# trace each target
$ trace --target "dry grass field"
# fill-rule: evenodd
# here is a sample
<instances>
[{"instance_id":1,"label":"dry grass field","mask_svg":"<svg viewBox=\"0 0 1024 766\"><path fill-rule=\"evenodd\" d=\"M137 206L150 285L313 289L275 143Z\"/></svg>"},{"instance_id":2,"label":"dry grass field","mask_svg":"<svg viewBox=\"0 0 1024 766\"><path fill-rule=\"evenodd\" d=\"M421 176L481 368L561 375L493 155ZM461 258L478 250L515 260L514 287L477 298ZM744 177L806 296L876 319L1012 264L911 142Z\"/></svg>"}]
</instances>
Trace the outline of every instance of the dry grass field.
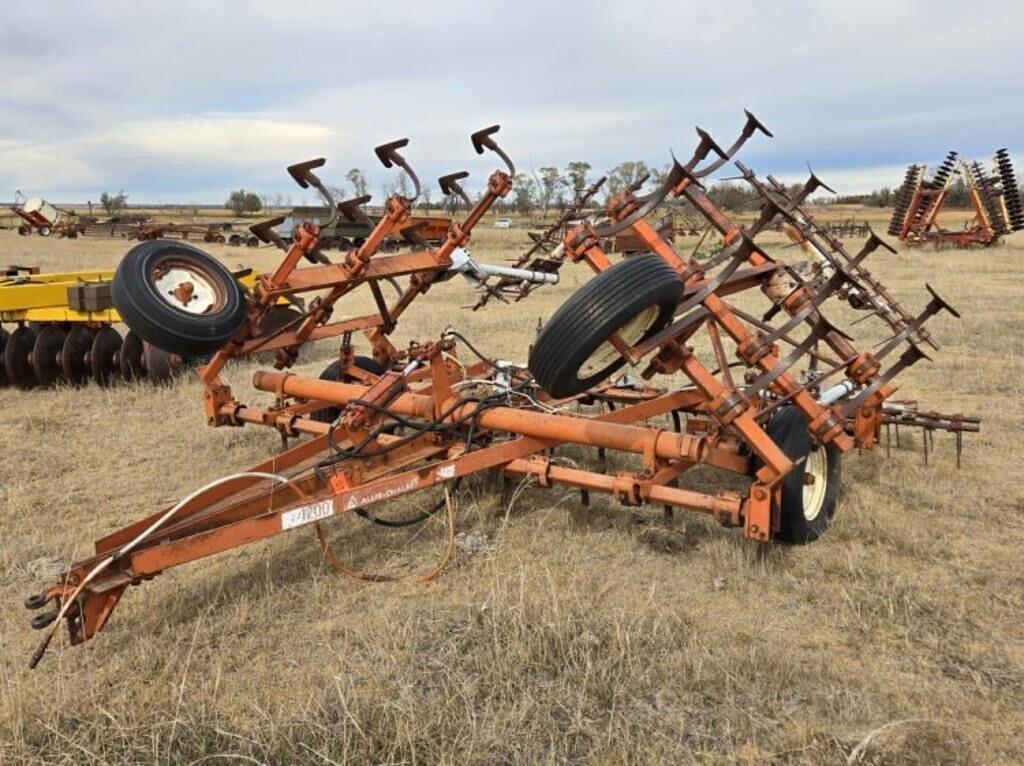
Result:
<instances>
[{"instance_id":1,"label":"dry grass field","mask_svg":"<svg viewBox=\"0 0 1024 766\"><path fill-rule=\"evenodd\" d=\"M1024 428L1024 238L1019 234L997 249L973 252L918 250L874 255L868 265L912 308L924 306L926 280L963 313L962 321L939 316L930 327L944 348L900 377L900 397L918 399L932 409L981 415L982 434L967 437L963 469L956 471L952 436L936 434L936 453L925 467L918 434L904 437L902 449L844 456L841 505L833 529L813 546L764 549L694 513L663 521L660 508L632 510L595 495L585 524L573 516L579 493L566 488L519 487L511 502L501 502L496 482L484 476L458 494L460 527L487 543L459 553L448 572L428 585L356 583L326 567L309 527L173 571L128 591L108 627L95 640L71 649L61 637L34 673L25 667L37 640L21 600L49 581L46 564L87 556L95 539L180 498L202 483L252 464L280 446L267 429L209 429L202 423L199 384L188 376L173 385L0 392L0 763L332 763L1021 764L1024 760L1024 581L1020 430ZM404 317L397 339L430 338L452 323L491 355L523 360L536 326L586 277L582 269L565 268L566 279L519 304L465 312L473 294L460 280L436 286ZM426 570L438 553L440 530L392 541L355 518L329 526L347 562ZM0 262L36 263L48 269L113 266L129 245L120 241L25 238L0 231ZM474 253L496 263L519 252L524 234L481 227ZM212 247L228 263L270 267L275 251ZM266 401L247 384L253 365L241 365L226 376L243 402ZM317 374L332 350L324 347L297 368ZM692 480L703 487L721 480L698 471ZM382 562L380 540L401 552ZM848 322L857 315L838 306L829 311ZM876 332L869 322L855 326L861 339Z\"/></svg>"}]
</instances>

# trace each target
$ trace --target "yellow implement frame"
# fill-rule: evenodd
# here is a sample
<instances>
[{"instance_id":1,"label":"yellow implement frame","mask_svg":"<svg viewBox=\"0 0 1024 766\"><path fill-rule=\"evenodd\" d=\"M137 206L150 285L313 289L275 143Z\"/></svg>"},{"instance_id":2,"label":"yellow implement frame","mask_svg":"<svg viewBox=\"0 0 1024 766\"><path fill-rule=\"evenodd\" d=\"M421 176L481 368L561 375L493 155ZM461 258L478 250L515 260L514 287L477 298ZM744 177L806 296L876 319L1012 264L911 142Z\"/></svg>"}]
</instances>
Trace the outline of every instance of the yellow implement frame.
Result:
<instances>
[{"instance_id":1,"label":"yellow implement frame","mask_svg":"<svg viewBox=\"0 0 1024 766\"><path fill-rule=\"evenodd\" d=\"M22 274L0 279L0 322L67 322L93 324L121 323L121 317L115 308L93 311L79 311L70 307L68 294L69 288L85 283L110 282L115 274L113 269L87 271L63 272L43 274ZM250 268L234 272L235 279L248 290L256 285L256 275Z\"/></svg>"}]
</instances>

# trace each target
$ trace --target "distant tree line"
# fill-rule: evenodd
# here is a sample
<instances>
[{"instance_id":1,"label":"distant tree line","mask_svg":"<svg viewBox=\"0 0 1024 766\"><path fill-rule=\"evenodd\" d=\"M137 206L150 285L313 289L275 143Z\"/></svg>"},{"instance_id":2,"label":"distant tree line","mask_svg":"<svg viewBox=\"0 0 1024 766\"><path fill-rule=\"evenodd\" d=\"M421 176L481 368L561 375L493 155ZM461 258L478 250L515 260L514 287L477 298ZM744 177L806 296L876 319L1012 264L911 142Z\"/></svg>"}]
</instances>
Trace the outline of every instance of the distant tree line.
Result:
<instances>
[{"instance_id":1,"label":"distant tree line","mask_svg":"<svg viewBox=\"0 0 1024 766\"><path fill-rule=\"evenodd\" d=\"M514 175L511 194L494 204L495 211L501 213L539 214L543 217L570 207L575 199L599 177L587 161L573 161L561 169L554 166L544 166L535 171ZM607 179L598 194L586 206L591 209L601 208L611 197L629 187L639 185L641 194L664 183L671 166L653 167L640 160L622 162L604 173ZM746 183L722 180L709 186L704 192L716 206L733 211L748 211L760 206L760 198L756 191ZM291 195L258 195L243 188L231 192L224 206L239 217L269 209L292 208L293 201ZM894 206L896 193L891 187L883 187L867 193L823 196L814 201L826 204L853 204L882 208ZM363 197L370 193L365 171L353 167L345 175L349 187L328 187L338 201L352 196ZM437 203L433 200L431 186L423 186L417 205L423 212L436 208L451 214L456 210L459 201L453 197L447 197ZM395 192L409 197L412 193L411 179L401 171L393 180L381 185L382 200ZM109 216L127 208L128 195L122 190L115 194L102 192L99 202ZM949 188L948 204L954 207L970 207L966 184L958 177ZM787 187L791 193L797 192L803 184L796 183ZM1019 192L1024 199L1024 181Z\"/></svg>"},{"instance_id":2,"label":"distant tree line","mask_svg":"<svg viewBox=\"0 0 1024 766\"><path fill-rule=\"evenodd\" d=\"M895 203L896 191L888 187L881 188L864 194L842 195L826 198L821 201L827 204L857 204L872 207L892 207ZM946 205L951 207L966 208L971 206L966 183L962 178L958 177L951 183L946 200ZM1024 182L1019 187L1020 193L1024 198Z\"/></svg>"}]
</instances>

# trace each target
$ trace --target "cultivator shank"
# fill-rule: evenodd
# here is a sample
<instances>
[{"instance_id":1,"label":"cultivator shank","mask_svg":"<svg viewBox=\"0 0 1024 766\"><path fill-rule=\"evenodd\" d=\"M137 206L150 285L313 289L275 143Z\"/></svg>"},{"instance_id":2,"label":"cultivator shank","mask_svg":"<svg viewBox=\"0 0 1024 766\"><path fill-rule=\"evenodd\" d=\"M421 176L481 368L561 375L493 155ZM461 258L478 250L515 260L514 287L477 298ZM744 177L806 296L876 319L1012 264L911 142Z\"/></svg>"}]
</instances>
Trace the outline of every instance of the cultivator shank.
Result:
<instances>
[{"instance_id":1,"label":"cultivator shank","mask_svg":"<svg viewBox=\"0 0 1024 766\"><path fill-rule=\"evenodd\" d=\"M703 130L687 163L675 162L661 185L647 195L632 187L608 200L605 225L571 221L601 185L598 181L507 273L474 271L483 306L495 294L524 298L570 263L586 263L596 274L546 322L524 366L488 359L455 330L399 352L388 338L414 299L457 269L473 229L493 203L510 192L514 163L495 141L496 126L472 135L473 148L498 155L506 167L491 174L483 193L438 245L399 255L381 255L379 245L409 219L412 200L394 194L367 241L335 264L318 251L318 226L304 224L274 273L262 275L201 371L207 422L213 426L256 424L277 429L284 439L310 437L260 465L207 486L180 503L98 541L95 557L76 563L57 583L27 602L32 609L52 604L33 624L52 631L64 620L74 644L88 639L104 626L125 589L181 564L309 524L351 513L378 524L388 502L444 484L446 499L407 523L424 523L446 506L463 478L486 470L529 479L542 487L559 484L607 494L625 506L652 504L706 513L755 541L811 542L824 532L835 510L839 455L876 445L882 426L898 422L970 431L977 421L905 413L890 406L898 373L926 357L919 344L935 345L924 324L939 311L957 314L937 293L918 316L903 308L863 264L883 243L875 236L855 255L815 222L803 204L823 183L813 175L796 194L736 163L763 203L758 219L744 228L706 196L700 180L724 166L763 125L749 111L739 137L725 150ZM708 262L681 255L648 219L666 199L685 199L723 239L724 249ZM134 267L171 258L190 275L182 254L169 247L131 254L122 263L114 294L140 311L125 318L145 333L164 306L131 284ZM271 407L242 404L220 376L228 360L274 349L277 370L256 372L252 387L275 396ZM882 319L891 336L877 351L867 351L824 314L832 297L846 300ZM781 223L814 253L819 269L809 280L757 244L760 233ZM340 337L339 359L316 380L287 371L301 342ZM677 486L682 473L700 464L750 478L744 491L706 492ZM276 301L316 291L291 323L265 333L261 320ZM333 321L336 303L360 286L372 291L377 314ZM624 231L644 244L646 253L613 264L601 242ZM203 312L174 320L214 330L233 309L230 293ZM324 164L318 161L289 168L298 183L318 188L332 210L336 205L314 172ZM552 454L562 444L595 449L597 463L567 465ZM765 317L758 318L733 305L732 296L754 288L765 296ZM383 165L402 167L420 188L404 156L407 139L377 148ZM194 282L213 281L212 296L223 290L210 263L193 256ZM409 280L394 303L385 302L379 283L402 276ZM187 314L198 287L159 298ZM465 172L442 177L441 188L469 202L462 185ZM374 358L354 357L352 335L362 330ZM602 458L608 450L624 454L624 468L610 473ZM268 227L255 227L257 236L272 239ZM329 561L339 565L320 534Z\"/></svg>"}]
</instances>

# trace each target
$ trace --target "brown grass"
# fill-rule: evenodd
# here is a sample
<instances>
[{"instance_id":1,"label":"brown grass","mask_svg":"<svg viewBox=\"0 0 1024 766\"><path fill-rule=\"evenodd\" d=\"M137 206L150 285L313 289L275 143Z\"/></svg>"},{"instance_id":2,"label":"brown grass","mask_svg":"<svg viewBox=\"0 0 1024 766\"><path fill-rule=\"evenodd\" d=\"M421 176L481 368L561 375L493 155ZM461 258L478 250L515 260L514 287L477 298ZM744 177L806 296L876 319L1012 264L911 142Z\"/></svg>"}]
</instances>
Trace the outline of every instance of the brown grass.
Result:
<instances>
[{"instance_id":1,"label":"brown grass","mask_svg":"<svg viewBox=\"0 0 1024 766\"><path fill-rule=\"evenodd\" d=\"M845 457L841 508L834 528L815 546L763 550L693 514L665 524L658 509L636 512L595 496L591 523L581 527L569 518L579 499L569 490L525 488L510 508L487 476L459 494L461 529L486 534L491 550L459 556L449 572L429 586L352 583L326 568L308 529L168 573L127 593L112 622L96 640L72 649L59 642L34 674L25 665L37 638L19 601L46 581L35 571L48 557L70 560L88 553L93 540L224 473L246 467L277 447L276 435L258 428L208 430L202 423L197 384L4 393L0 422L0 566L4 609L0 614L0 763L196 763L221 760L267 763L713 763L1014 764L1024 762L1024 569L1021 562L1018 428L1023 427L1024 321L1019 277L1024 245L1018 237L999 249L971 253L919 251L873 257L872 268L914 307L924 305L926 278L965 315L960 323L941 317L932 327L944 349L901 378L901 393L937 409L983 416L983 433L969 438L963 471L956 472L951 437L937 434L938 455L925 468L916 435L887 461L883 451ZM584 278L569 268L562 284L518 305L464 313L472 293L459 282L437 286L411 310L398 338L428 338L453 322L490 353L522 360L535 326ZM125 247L122 243L49 241L0 233L0 261L34 261L50 269L113 265ZM332 524L332 537L349 562L379 566L378 535L353 519ZM517 253L522 233L484 230L477 253L492 262ZM439 532L430 532L402 548L401 567L426 568L438 552ZM219 248L226 262L270 266L273 254ZM249 390L247 367L228 375L243 401L264 401ZM317 372L328 349L299 368Z\"/></svg>"}]
</instances>

